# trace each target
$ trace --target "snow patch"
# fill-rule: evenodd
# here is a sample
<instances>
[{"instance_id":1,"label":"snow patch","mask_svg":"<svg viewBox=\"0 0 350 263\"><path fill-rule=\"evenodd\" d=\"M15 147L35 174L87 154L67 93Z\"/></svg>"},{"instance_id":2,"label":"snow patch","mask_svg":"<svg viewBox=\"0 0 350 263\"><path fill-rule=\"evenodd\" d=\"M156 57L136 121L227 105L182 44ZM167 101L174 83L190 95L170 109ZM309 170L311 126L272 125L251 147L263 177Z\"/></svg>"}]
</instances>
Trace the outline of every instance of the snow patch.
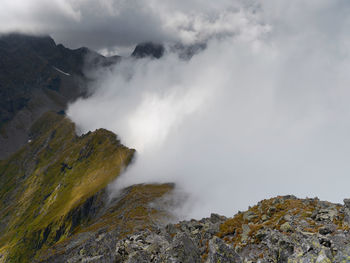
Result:
<instances>
[{"instance_id":1,"label":"snow patch","mask_svg":"<svg viewBox=\"0 0 350 263\"><path fill-rule=\"evenodd\" d=\"M65 72L53 66L54 69L59 72L67 76L71 76L71 74Z\"/></svg>"}]
</instances>

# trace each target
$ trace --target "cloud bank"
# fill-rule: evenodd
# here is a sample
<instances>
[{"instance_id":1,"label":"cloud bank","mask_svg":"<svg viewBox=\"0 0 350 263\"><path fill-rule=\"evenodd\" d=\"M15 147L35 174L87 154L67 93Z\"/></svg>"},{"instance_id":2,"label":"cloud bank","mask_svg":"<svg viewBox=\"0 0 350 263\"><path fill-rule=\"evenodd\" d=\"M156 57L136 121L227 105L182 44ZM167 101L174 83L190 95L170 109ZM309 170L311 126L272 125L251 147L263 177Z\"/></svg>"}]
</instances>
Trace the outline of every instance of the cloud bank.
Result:
<instances>
[{"instance_id":1,"label":"cloud bank","mask_svg":"<svg viewBox=\"0 0 350 263\"><path fill-rule=\"evenodd\" d=\"M42 0L2 0L0 14L0 33L6 33L16 31L35 34L51 34L55 40L73 48L85 46L102 51L107 54L119 51L142 42L150 41L159 42L176 42L191 43L205 40L214 35L235 34L235 26L245 22L245 17L234 15L241 4L225 0L219 0L214 2L207 0L178 1L166 0L97 0L54 0L50 1ZM251 4L251 8L258 8Z\"/></svg>"},{"instance_id":2,"label":"cloud bank","mask_svg":"<svg viewBox=\"0 0 350 263\"><path fill-rule=\"evenodd\" d=\"M91 88L94 92L90 98L78 100L69 107L68 114L83 132L102 127L109 129L118 134L123 143L138 150L137 160L116 183L115 188L136 183L161 182L175 182L180 190L190 194L190 198L184 206L186 217L197 217L208 216L211 211L231 216L236 211L265 198L281 194L292 194L302 197L317 197L338 202L349 195L350 171L350 112L349 95L350 71L349 4L345 1L336 0L294 1L278 1L268 0L259 6L235 1L230 13L231 22L226 25L233 34L217 34L209 40L207 48L187 62L180 59L169 51L161 60L126 60L113 68L96 72L97 80ZM219 19L197 31L201 35L210 34ZM189 1L196 7L197 1Z\"/></svg>"}]
</instances>

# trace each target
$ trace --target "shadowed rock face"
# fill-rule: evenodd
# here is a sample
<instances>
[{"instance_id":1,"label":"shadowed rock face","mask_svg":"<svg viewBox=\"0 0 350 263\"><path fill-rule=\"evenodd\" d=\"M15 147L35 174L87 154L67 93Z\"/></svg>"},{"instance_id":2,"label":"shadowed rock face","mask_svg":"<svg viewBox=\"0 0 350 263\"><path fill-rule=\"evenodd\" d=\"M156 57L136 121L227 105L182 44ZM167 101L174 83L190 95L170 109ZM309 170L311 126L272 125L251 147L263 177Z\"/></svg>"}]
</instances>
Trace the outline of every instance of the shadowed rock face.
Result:
<instances>
[{"instance_id":1,"label":"shadowed rock face","mask_svg":"<svg viewBox=\"0 0 350 263\"><path fill-rule=\"evenodd\" d=\"M75 98L81 94L77 83L72 80L73 76L83 76L83 71L84 58L88 51L87 49L83 48L76 50L70 50L61 45L56 45L54 41L49 37L36 37L14 34L2 36L0 39L0 97L1 123L12 120L16 113L20 110L28 106L35 90L42 89L43 92L46 89L57 91L58 95L67 100ZM62 84L70 85L70 89L61 88ZM72 77L70 78L61 72L69 73ZM67 83L63 83L65 79Z\"/></svg>"},{"instance_id":2,"label":"shadowed rock face","mask_svg":"<svg viewBox=\"0 0 350 263\"><path fill-rule=\"evenodd\" d=\"M137 45L134 50L132 54L132 57L139 58L143 58L148 57L158 59L164 56L165 50L164 46L160 44L156 44L151 42L146 42L148 43L142 43ZM177 54L180 59L185 60L189 60L194 56L202 51L206 49L207 45L206 43L201 43L190 45L184 45L180 43L176 43L178 44L171 45L168 47L170 51Z\"/></svg>"},{"instance_id":3,"label":"shadowed rock face","mask_svg":"<svg viewBox=\"0 0 350 263\"><path fill-rule=\"evenodd\" d=\"M163 45L150 42L146 42L148 43L142 43L138 45L137 45L132 54L133 57L140 58L149 57L158 59L162 57L164 53L165 49L164 49Z\"/></svg>"},{"instance_id":4,"label":"shadowed rock face","mask_svg":"<svg viewBox=\"0 0 350 263\"><path fill-rule=\"evenodd\" d=\"M207 44L205 43L200 43L189 45L184 45L180 43L179 43L170 47L170 50L173 52L178 54L179 58L185 60L189 60L194 56L197 54L198 54L207 48Z\"/></svg>"},{"instance_id":5,"label":"shadowed rock face","mask_svg":"<svg viewBox=\"0 0 350 263\"><path fill-rule=\"evenodd\" d=\"M7 157L18 149L27 142L29 128L43 113L49 110L60 111L65 109L68 102L73 101L86 93L86 87L88 80L84 73L84 69L98 65L109 65L118 61L119 57L106 58L86 48L81 48L74 50L69 49L60 44L57 46L53 39L47 36L32 36L17 34L9 34L0 36L0 159Z\"/></svg>"},{"instance_id":6,"label":"shadowed rock face","mask_svg":"<svg viewBox=\"0 0 350 263\"><path fill-rule=\"evenodd\" d=\"M0 160L8 157L26 143L29 139L28 134L30 126L44 113L50 110L58 112L66 109L68 103L87 95L87 86L91 80L83 73L100 66L109 66L119 62L122 58L118 56L106 57L84 47L73 50L67 48L60 44L56 44L50 36L33 36L17 34L0 35ZM159 59L164 55L165 49L163 45L149 42L137 45L131 56L135 58L149 57ZM172 51L178 54L181 59L189 59L205 48L205 43L191 46L183 46L178 44L172 47Z\"/></svg>"}]
</instances>

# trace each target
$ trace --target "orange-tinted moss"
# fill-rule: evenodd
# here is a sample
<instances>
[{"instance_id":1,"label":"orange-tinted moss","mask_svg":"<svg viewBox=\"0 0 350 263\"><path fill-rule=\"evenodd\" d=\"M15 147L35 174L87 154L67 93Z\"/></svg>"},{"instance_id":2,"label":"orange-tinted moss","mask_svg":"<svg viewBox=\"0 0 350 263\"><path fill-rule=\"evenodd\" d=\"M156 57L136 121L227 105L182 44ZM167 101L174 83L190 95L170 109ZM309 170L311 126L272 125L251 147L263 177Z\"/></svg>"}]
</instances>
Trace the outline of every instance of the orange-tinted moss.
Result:
<instances>
[{"instance_id":1,"label":"orange-tinted moss","mask_svg":"<svg viewBox=\"0 0 350 263\"><path fill-rule=\"evenodd\" d=\"M310 216L317 206L317 201L311 199L307 201L293 198L289 199L281 197L276 197L259 202L256 206L250 208L247 212L253 212L256 216L249 221L243 217L245 213L237 213L234 217L227 220L220 226L220 230L217 234L219 237L224 238L227 242L231 243L235 246L240 245L245 245L241 243L243 229L243 225L248 225L250 229L248 235L250 242L257 243L261 241L255 237L259 230L264 228L268 228L280 230L281 225L287 221L283 217L287 215L296 217L299 220L308 220ZM262 220L263 216L267 218L265 221ZM315 232L319 229L314 228Z\"/></svg>"}]
</instances>

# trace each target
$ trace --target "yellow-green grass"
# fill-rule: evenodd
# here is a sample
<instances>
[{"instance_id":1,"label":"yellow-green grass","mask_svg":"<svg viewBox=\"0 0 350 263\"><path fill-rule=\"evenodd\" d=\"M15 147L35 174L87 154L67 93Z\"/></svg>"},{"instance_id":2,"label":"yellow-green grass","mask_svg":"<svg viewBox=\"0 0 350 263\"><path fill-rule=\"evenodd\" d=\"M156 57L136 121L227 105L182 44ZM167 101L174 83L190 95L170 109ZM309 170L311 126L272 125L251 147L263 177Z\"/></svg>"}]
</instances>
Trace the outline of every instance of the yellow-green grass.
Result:
<instances>
[{"instance_id":1,"label":"yellow-green grass","mask_svg":"<svg viewBox=\"0 0 350 263\"><path fill-rule=\"evenodd\" d=\"M292 198L277 197L275 198L267 199L260 202L256 205L250 208L247 212L251 212L257 215L249 220L244 217L245 213L240 212L233 217L227 220L220 226L220 230L217 235L235 246L245 246L247 243L242 243L243 225L248 225L250 230L248 234L248 243L258 243L260 242L259 238L255 238L259 230L266 228L274 229L283 232L281 228L282 225L287 222L285 216L289 215L294 217L295 223L305 221L308 225L297 224L300 226L300 230L305 232L316 233L323 226L323 222L317 222L310 217L317 208L319 201L314 199L307 199L307 200ZM338 212L337 216L333 219L333 223L340 229L348 230L348 226L342 223L344 215L340 212L341 206L336 204L335 208Z\"/></svg>"},{"instance_id":2,"label":"yellow-green grass","mask_svg":"<svg viewBox=\"0 0 350 263\"><path fill-rule=\"evenodd\" d=\"M76 136L74 124L64 116L49 112L33 125L32 130L33 140L16 153L6 160L0 161L0 224L2 228L0 232L0 253L6 251L8 262L24 262L29 261L36 251L46 244L52 244L69 236L72 230L72 224L69 212L83 204L88 199L106 187L110 182L116 178L132 159L134 151L120 144L115 135L107 130L101 129L80 137ZM57 236L57 232L60 228L63 233Z\"/></svg>"}]
</instances>

